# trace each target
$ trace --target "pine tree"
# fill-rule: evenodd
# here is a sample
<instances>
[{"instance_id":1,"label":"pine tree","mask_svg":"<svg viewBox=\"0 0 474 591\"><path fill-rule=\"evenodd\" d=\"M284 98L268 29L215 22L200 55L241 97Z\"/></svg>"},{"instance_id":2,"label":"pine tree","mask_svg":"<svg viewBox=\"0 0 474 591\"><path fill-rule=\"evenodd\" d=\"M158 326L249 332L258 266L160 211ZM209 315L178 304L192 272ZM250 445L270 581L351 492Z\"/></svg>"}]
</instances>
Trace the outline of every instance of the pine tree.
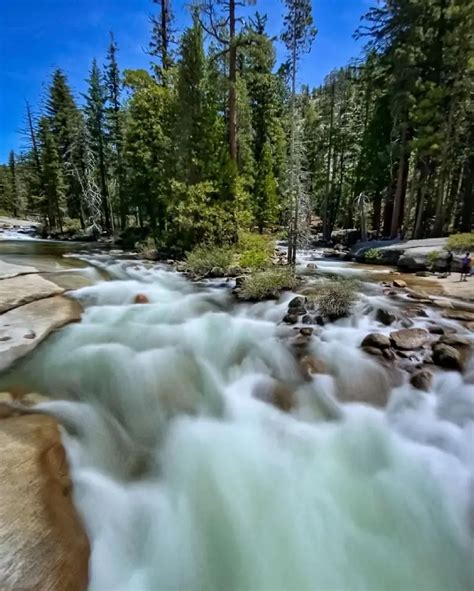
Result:
<instances>
[{"instance_id":1,"label":"pine tree","mask_svg":"<svg viewBox=\"0 0 474 591\"><path fill-rule=\"evenodd\" d=\"M288 168L290 176L289 181L289 194L288 255L288 263L294 265L296 260L296 250L299 240L298 221L300 217L300 204L302 197L298 191L301 186L297 164L301 160L303 147L296 149L297 141L296 83L298 66L301 55L309 50L316 34L316 30L313 24L311 5L310 0L285 0L287 12L284 18L284 30L281 37L289 53L287 64L291 82L289 160Z\"/></svg>"},{"instance_id":2,"label":"pine tree","mask_svg":"<svg viewBox=\"0 0 474 591\"><path fill-rule=\"evenodd\" d=\"M16 160L15 154L13 150L9 154L9 159L8 166L10 175L11 195L11 201L10 208L12 212L14 217L17 217L20 207L20 202L18 182Z\"/></svg>"},{"instance_id":3,"label":"pine tree","mask_svg":"<svg viewBox=\"0 0 474 591\"><path fill-rule=\"evenodd\" d=\"M171 0L151 0L160 7L158 14L151 17L152 31L152 35L149 47L149 55L157 59L159 63L153 63L152 66L157 80L163 85L168 84L168 73L173 64L174 59L172 45L174 43L173 16L171 5Z\"/></svg>"},{"instance_id":4,"label":"pine tree","mask_svg":"<svg viewBox=\"0 0 474 591\"><path fill-rule=\"evenodd\" d=\"M64 210L66 194L66 188L64 180L62 163L56 141L56 137L52 130L50 120L46 117L41 117L39 124L39 137L41 158L42 178L42 184L44 191L39 208L45 222L49 230L58 230L62 231L63 227Z\"/></svg>"},{"instance_id":5,"label":"pine tree","mask_svg":"<svg viewBox=\"0 0 474 591\"><path fill-rule=\"evenodd\" d=\"M106 164L105 112L106 92L101 73L96 60L93 60L88 81L88 91L85 97L85 105L84 109L90 142L90 145L94 153L98 169L99 186L100 186L105 228L109 231L112 229L112 224L109 201Z\"/></svg>"},{"instance_id":6,"label":"pine tree","mask_svg":"<svg viewBox=\"0 0 474 591\"><path fill-rule=\"evenodd\" d=\"M124 229L127 223L128 204L125 189L125 173L123 163L124 133L124 122L125 114L121 104L122 82L120 71L117 60L118 47L111 32L109 47L107 53L107 61L105 69L106 102L105 115L105 126L109 151L110 165L110 173L116 184L116 191L118 196L120 217L120 226Z\"/></svg>"}]
</instances>

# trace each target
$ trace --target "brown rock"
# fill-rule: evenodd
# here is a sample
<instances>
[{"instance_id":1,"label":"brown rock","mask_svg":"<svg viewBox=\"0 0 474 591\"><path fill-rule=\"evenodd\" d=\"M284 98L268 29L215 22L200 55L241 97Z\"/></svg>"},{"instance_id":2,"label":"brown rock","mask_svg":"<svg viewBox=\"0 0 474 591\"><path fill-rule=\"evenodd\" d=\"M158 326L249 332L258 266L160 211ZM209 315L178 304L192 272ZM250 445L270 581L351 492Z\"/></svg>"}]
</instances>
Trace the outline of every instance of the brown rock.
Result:
<instances>
[{"instance_id":1,"label":"brown rock","mask_svg":"<svg viewBox=\"0 0 474 591\"><path fill-rule=\"evenodd\" d=\"M469 322L474 321L474 312L465 311L463 310L449 309L442 312L442 317L449 319L462 321Z\"/></svg>"},{"instance_id":2,"label":"brown rock","mask_svg":"<svg viewBox=\"0 0 474 591\"><path fill-rule=\"evenodd\" d=\"M149 298L144 294L137 294L134 299L134 303L137 304L145 304L149 303Z\"/></svg>"},{"instance_id":3,"label":"brown rock","mask_svg":"<svg viewBox=\"0 0 474 591\"><path fill-rule=\"evenodd\" d=\"M361 347L373 347L379 349L384 349L390 347L390 340L387 336L380 333L371 333L365 337L361 344Z\"/></svg>"},{"instance_id":4,"label":"brown rock","mask_svg":"<svg viewBox=\"0 0 474 591\"><path fill-rule=\"evenodd\" d=\"M429 340L429 334L427 330L418 328L407 328L390 333L390 340L395 348L403 350L412 350L420 348Z\"/></svg>"},{"instance_id":5,"label":"brown rock","mask_svg":"<svg viewBox=\"0 0 474 591\"><path fill-rule=\"evenodd\" d=\"M397 279L393 281L393 287L398 288L405 288L407 287L407 283L405 281L398 279Z\"/></svg>"},{"instance_id":6,"label":"brown rock","mask_svg":"<svg viewBox=\"0 0 474 591\"><path fill-rule=\"evenodd\" d=\"M384 358L390 361L392 361L396 359L396 355L394 350L390 348L391 349L383 349L383 354Z\"/></svg>"},{"instance_id":7,"label":"brown rock","mask_svg":"<svg viewBox=\"0 0 474 591\"><path fill-rule=\"evenodd\" d=\"M362 350L366 353L373 356L383 356L383 352L382 349L372 346L364 346L363 345Z\"/></svg>"},{"instance_id":8,"label":"brown rock","mask_svg":"<svg viewBox=\"0 0 474 591\"><path fill-rule=\"evenodd\" d=\"M285 384L280 383L276 383L272 389L271 398L271 403L276 407L285 412L288 412L295 406L296 398L294 391L290 387Z\"/></svg>"},{"instance_id":9,"label":"brown rock","mask_svg":"<svg viewBox=\"0 0 474 591\"><path fill-rule=\"evenodd\" d=\"M288 308L291 309L296 308L294 309L299 309L304 308L305 302L305 298L300 296L295 296L288 304Z\"/></svg>"},{"instance_id":10,"label":"brown rock","mask_svg":"<svg viewBox=\"0 0 474 591\"><path fill-rule=\"evenodd\" d=\"M6 590L83 591L87 588L89 547L86 535L72 502L70 481L65 454L55 420L44 416L33 415L3 419L0 423L0 448L2 452L2 461L0 465L0 538L2 550L0 557L0 588Z\"/></svg>"},{"instance_id":11,"label":"brown rock","mask_svg":"<svg viewBox=\"0 0 474 591\"><path fill-rule=\"evenodd\" d=\"M428 370L421 370L411 376L410 381L411 385L417 389L428 392L430 391L432 386L433 376L432 372Z\"/></svg>"},{"instance_id":12,"label":"brown rock","mask_svg":"<svg viewBox=\"0 0 474 591\"><path fill-rule=\"evenodd\" d=\"M299 330L300 334L306 337L308 337L312 335L314 330L312 327L304 327Z\"/></svg>"},{"instance_id":13,"label":"brown rock","mask_svg":"<svg viewBox=\"0 0 474 591\"><path fill-rule=\"evenodd\" d=\"M319 374L325 374L329 373L327 368L323 361L316 357L312 355L306 355L299 361L302 372L306 379L312 379L313 376Z\"/></svg>"},{"instance_id":14,"label":"brown rock","mask_svg":"<svg viewBox=\"0 0 474 591\"><path fill-rule=\"evenodd\" d=\"M450 335L444 335L440 337L439 342L456 348L462 348L471 346L471 342L469 339L457 334Z\"/></svg>"},{"instance_id":15,"label":"brown rock","mask_svg":"<svg viewBox=\"0 0 474 591\"><path fill-rule=\"evenodd\" d=\"M465 324L466 328L472 332L474 332L474 321L472 322L468 322Z\"/></svg>"},{"instance_id":16,"label":"brown rock","mask_svg":"<svg viewBox=\"0 0 474 591\"><path fill-rule=\"evenodd\" d=\"M443 327L437 325L433 325L428 328L430 334L439 335L444 335L445 333L445 331Z\"/></svg>"},{"instance_id":17,"label":"brown rock","mask_svg":"<svg viewBox=\"0 0 474 591\"><path fill-rule=\"evenodd\" d=\"M461 360L461 356L458 350L448 345L442 343L440 344L436 344L433 350L433 362L440 367L449 370L462 371L463 369Z\"/></svg>"}]
</instances>

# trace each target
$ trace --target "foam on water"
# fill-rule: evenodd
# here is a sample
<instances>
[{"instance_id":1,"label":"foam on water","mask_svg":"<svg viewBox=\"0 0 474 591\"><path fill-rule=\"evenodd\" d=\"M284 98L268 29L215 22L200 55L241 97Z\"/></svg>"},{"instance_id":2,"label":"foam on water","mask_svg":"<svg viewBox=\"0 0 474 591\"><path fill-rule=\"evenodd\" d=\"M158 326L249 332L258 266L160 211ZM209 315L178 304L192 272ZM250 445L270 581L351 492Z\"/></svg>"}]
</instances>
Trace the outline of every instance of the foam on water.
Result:
<instances>
[{"instance_id":1,"label":"foam on water","mask_svg":"<svg viewBox=\"0 0 474 591\"><path fill-rule=\"evenodd\" d=\"M331 373L305 383L274 322L283 315L289 295L280 302L233 307L226 290L195 288L178 275L164 270L121 264L107 267L118 279L80 290L75 295L87 307L81 323L67 327L36 352L18 371L41 391L62 399L42 405L65 424L64 437L72 468L75 500L83 517L91 540L90 591L220 590L459 591L474 588L472 553L474 529L474 387L452 372L436 377L432 392L422 393L405 384L393 391L386 412L355 403L341 405L340 421L325 421L318 405L322 396L337 406L332 395L356 388L378 388L379 366L358 350L361 339L375 324L370 314L325 327L313 350L329 365ZM297 393L298 407L290 414L284 414L255 395L261 386L276 380L289 384ZM150 304L132 304L137 293L147 294Z\"/></svg>"}]
</instances>

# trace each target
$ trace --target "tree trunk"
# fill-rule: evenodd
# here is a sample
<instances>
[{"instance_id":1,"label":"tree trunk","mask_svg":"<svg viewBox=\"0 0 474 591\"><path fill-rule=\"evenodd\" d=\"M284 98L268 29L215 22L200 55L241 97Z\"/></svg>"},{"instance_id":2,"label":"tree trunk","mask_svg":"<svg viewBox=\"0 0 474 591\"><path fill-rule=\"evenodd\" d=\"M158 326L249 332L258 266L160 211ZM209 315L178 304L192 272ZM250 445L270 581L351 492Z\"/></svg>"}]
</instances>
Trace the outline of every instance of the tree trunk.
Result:
<instances>
[{"instance_id":1,"label":"tree trunk","mask_svg":"<svg viewBox=\"0 0 474 591\"><path fill-rule=\"evenodd\" d=\"M334 109L335 87L335 82L333 81L331 85L331 91L330 98L331 96L330 111L329 136L328 141L327 169L326 174L326 186L323 204L323 239L327 241L330 237L328 234L328 204L331 185L331 173L332 151L333 126L334 122Z\"/></svg>"},{"instance_id":2,"label":"tree trunk","mask_svg":"<svg viewBox=\"0 0 474 591\"><path fill-rule=\"evenodd\" d=\"M424 163L420 180L419 199L418 199L416 219L413 238L418 239L422 238L423 234L423 219L425 211L425 205L427 188L428 182L430 175L430 168L428 164Z\"/></svg>"},{"instance_id":3,"label":"tree trunk","mask_svg":"<svg viewBox=\"0 0 474 591\"><path fill-rule=\"evenodd\" d=\"M407 148L408 130L406 125L404 125L402 130L401 141L401 150L398 168L397 181L393 205L390 233L390 238L395 238L398 236L401 225L401 218L403 214L403 208L405 197L409 163L408 158Z\"/></svg>"},{"instance_id":4,"label":"tree trunk","mask_svg":"<svg viewBox=\"0 0 474 591\"><path fill-rule=\"evenodd\" d=\"M108 190L106 177L105 164L103 142L102 134L102 130L99 125L99 170L104 214L105 221L105 225L106 229L110 232L112 227L111 219L108 196Z\"/></svg>"},{"instance_id":5,"label":"tree trunk","mask_svg":"<svg viewBox=\"0 0 474 591\"><path fill-rule=\"evenodd\" d=\"M452 100L448 118L446 135L442 153L439 175L439 184L437 194L435 215L435 219L432 234L433 237L441 236L444 222L444 215L445 211L443 207L445 194L445 188L448 157L452 133L454 113L454 100Z\"/></svg>"},{"instance_id":6,"label":"tree trunk","mask_svg":"<svg viewBox=\"0 0 474 591\"><path fill-rule=\"evenodd\" d=\"M461 215L460 230L463 232L470 232L472 229L474 205L474 193L473 189L474 179L474 152L471 152L467 159L465 164L462 185L462 195L463 199L462 202Z\"/></svg>"},{"instance_id":7,"label":"tree trunk","mask_svg":"<svg viewBox=\"0 0 474 591\"><path fill-rule=\"evenodd\" d=\"M382 207L382 195L378 192L374 195L373 202L373 217L372 221L373 229L375 232L377 237L379 236L381 219Z\"/></svg>"},{"instance_id":8,"label":"tree trunk","mask_svg":"<svg viewBox=\"0 0 474 591\"><path fill-rule=\"evenodd\" d=\"M228 106L229 114L229 127L228 131L229 141L229 151L231 160L237 164L237 116L236 93L237 51L235 36L235 28L236 24L235 11L235 0L229 0L229 88Z\"/></svg>"}]
</instances>

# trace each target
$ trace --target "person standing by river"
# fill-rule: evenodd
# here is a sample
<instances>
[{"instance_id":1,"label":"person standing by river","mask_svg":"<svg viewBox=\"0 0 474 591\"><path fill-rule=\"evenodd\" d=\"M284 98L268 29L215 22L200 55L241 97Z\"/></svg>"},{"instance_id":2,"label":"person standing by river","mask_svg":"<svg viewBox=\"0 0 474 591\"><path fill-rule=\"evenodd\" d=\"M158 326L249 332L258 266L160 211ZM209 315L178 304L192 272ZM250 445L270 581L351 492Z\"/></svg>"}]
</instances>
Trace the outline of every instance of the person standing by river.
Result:
<instances>
[{"instance_id":1,"label":"person standing by river","mask_svg":"<svg viewBox=\"0 0 474 591\"><path fill-rule=\"evenodd\" d=\"M468 276L470 275L472 263L472 260L470 256L470 255L469 251L462 260L462 265L461 270L460 281L466 281Z\"/></svg>"},{"instance_id":2,"label":"person standing by river","mask_svg":"<svg viewBox=\"0 0 474 591\"><path fill-rule=\"evenodd\" d=\"M448 275L452 275L451 274L453 259L453 255L452 251L448 250L448 253L446 261L446 271Z\"/></svg>"}]
</instances>

